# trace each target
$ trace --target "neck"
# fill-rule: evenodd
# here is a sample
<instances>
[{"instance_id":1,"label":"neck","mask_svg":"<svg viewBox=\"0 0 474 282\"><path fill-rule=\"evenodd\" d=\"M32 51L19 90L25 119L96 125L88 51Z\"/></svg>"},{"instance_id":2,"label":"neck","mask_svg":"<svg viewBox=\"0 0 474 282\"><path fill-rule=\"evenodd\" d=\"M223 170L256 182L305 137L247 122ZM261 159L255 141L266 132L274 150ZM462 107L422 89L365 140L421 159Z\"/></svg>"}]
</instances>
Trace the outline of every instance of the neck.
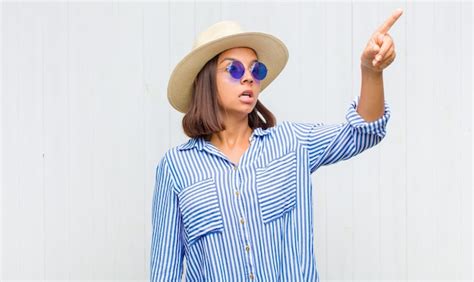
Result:
<instances>
[{"instance_id":1,"label":"neck","mask_svg":"<svg viewBox=\"0 0 474 282\"><path fill-rule=\"evenodd\" d=\"M240 120L231 120L227 119L225 122L225 130L219 132L212 135L210 141L218 147L232 149L238 147L244 147L248 146L249 138L252 134L252 130L248 124L248 115L246 117Z\"/></svg>"}]
</instances>

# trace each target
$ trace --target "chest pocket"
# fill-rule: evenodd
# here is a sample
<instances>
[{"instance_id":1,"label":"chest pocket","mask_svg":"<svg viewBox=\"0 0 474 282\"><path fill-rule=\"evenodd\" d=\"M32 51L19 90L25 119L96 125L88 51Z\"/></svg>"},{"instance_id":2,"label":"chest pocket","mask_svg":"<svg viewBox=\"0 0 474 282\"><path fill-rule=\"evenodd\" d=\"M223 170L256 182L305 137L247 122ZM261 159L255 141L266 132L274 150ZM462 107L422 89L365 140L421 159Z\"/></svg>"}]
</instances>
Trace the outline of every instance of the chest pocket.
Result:
<instances>
[{"instance_id":1,"label":"chest pocket","mask_svg":"<svg viewBox=\"0 0 474 282\"><path fill-rule=\"evenodd\" d=\"M181 212L187 240L189 245L191 245L199 238L211 232L223 231L223 221L220 209L216 187L213 177L195 183L181 190L178 195L179 201L179 205Z\"/></svg>"},{"instance_id":2,"label":"chest pocket","mask_svg":"<svg viewBox=\"0 0 474 282\"><path fill-rule=\"evenodd\" d=\"M272 161L265 167L256 169L256 179L258 199L260 207L260 211L263 222L267 223L278 218L295 207L296 203L296 182L297 184L296 173L297 166L296 157L296 153L292 152Z\"/></svg>"}]
</instances>

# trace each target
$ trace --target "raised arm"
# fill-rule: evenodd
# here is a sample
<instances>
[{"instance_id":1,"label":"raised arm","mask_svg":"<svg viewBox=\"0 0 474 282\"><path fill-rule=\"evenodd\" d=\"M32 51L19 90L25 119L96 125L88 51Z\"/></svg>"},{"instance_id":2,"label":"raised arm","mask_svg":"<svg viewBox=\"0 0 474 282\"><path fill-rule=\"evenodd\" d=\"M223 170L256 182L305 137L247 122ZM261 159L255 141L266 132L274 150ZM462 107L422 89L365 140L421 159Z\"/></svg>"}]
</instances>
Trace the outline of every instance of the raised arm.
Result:
<instances>
[{"instance_id":1,"label":"raised arm","mask_svg":"<svg viewBox=\"0 0 474 282\"><path fill-rule=\"evenodd\" d=\"M396 9L392 14L372 35L361 56L361 72L362 76L361 87L360 102L357 108L357 111L365 121L369 122L374 121L381 117L384 112L383 70L393 62L396 56L394 44L392 37L387 33L403 12L401 9Z\"/></svg>"}]
</instances>

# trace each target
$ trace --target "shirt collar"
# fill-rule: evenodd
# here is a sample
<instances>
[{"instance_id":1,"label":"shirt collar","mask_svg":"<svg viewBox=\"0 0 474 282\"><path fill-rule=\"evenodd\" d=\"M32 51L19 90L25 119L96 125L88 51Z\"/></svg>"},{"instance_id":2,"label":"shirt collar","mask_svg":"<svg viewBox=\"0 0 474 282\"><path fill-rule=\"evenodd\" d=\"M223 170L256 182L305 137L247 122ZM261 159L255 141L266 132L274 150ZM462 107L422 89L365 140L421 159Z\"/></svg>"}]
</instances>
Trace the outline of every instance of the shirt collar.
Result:
<instances>
[{"instance_id":1,"label":"shirt collar","mask_svg":"<svg viewBox=\"0 0 474 282\"><path fill-rule=\"evenodd\" d=\"M206 142L204 138L191 138L185 143L179 146L178 145L178 150L181 151L196 148L199 150L204 150L202 149L206 146ZM265 129L259 128L255 128L251 136L262 137L270 133L270 128Z\"/></svg>"}]
</instances>

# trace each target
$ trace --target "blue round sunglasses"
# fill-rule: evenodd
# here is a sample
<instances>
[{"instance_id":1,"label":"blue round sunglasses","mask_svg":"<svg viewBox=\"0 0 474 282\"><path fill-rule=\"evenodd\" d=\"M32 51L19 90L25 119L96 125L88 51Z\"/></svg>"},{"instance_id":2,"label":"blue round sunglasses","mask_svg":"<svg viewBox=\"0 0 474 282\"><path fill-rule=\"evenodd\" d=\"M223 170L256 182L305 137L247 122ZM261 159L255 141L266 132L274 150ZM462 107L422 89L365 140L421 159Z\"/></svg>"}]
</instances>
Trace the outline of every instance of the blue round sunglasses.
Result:
<instances>
[{"instance_id":1,"label":"blue round sunglasses","mask_svg":"<svg viewBox=\"0 0 474 282\"><path fill-rule=\"evenodd\" d=\"M245 72L245 67L244 67L243 63L237 60L233 60L232 63L227 66L226 69L229 73L234 79L241 79ZM266 77L267 73L267 69L265 65L261 62L257 61L255 61L250 68L250 71L254 79L261 81L262 80Z\"/></svg>"}]
</instances>

